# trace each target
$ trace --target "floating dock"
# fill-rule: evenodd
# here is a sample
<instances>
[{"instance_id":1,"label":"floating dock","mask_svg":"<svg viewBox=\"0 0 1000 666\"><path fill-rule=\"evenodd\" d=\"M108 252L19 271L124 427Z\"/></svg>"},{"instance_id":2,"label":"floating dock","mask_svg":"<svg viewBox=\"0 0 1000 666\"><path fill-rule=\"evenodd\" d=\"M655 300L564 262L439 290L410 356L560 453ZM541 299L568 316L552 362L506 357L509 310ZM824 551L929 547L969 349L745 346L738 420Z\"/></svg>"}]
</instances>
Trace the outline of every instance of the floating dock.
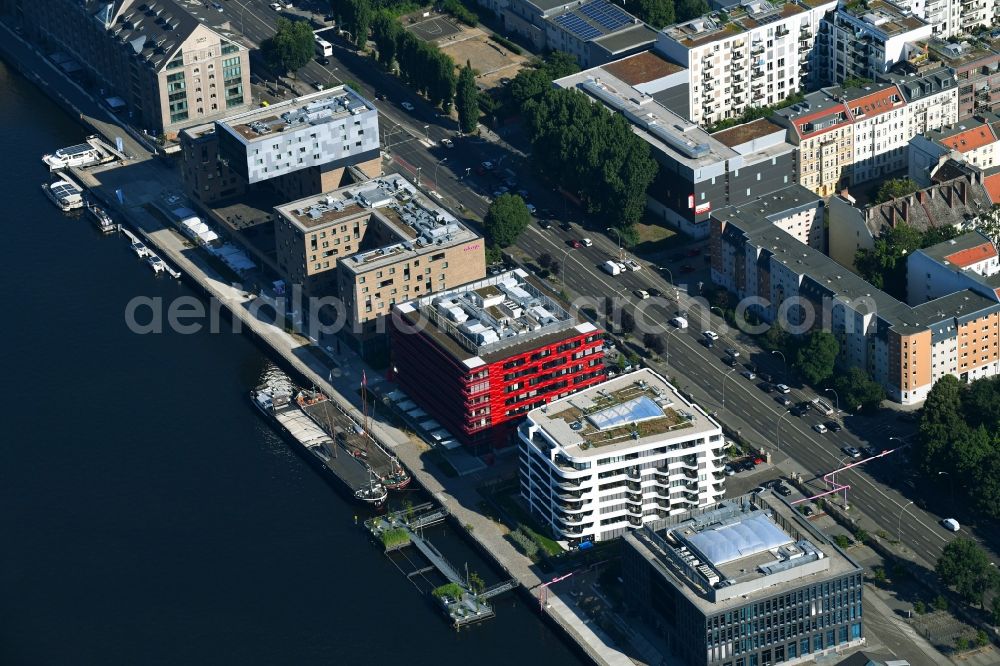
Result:
<instances>
[{"instance_id":1,"label":"floating dock","mask_svg":"<svg viewBox=\"0 0 1000 666\"><path fill-rule=\"evenodd\" d=\"M482 590L475 590L422 533L423 529L443 522L448 515L447 509L426 503L401 511L394 512L365 521L365 525L372 536L382 544L387 555L411 546L417 549L429 565L405 573L410 580L435 571L448 581L448 585L440 586L433 591L436 603L440 605L456 629L492 618L496 614L487 600L515 588L518 582L512 579Z\"/></svg>"},{"instance_id":2,"label":"floating dock","mask_svg":"<svg viewBox=\"0 0 1000 666\"><path fill-rule=\"evenodd\" d=\"M126 236L130 243L130 247L140 259L145 259L155 273L166 272L174 278L179 278L182 276L181 272L173 268L154 253L143 243L141 239L127 229L121 228L121 232Z\"/></svg>"}]
</instances>

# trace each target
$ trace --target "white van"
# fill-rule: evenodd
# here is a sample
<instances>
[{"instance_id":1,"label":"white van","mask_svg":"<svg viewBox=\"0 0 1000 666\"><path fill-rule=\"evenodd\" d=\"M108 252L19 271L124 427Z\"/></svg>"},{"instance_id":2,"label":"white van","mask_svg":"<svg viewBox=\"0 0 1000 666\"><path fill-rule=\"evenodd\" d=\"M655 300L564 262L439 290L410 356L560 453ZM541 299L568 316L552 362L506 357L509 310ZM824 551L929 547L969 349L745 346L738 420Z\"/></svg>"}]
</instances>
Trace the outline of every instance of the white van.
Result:
<instances>
[{"instance_id":1,"label":"white van","mask_svg":"<svg viewBox=\"0 0 1000 666\"><path fill-rule=\"evenodd\" d=\"M615 276L619 275L622 271L621 267L619 263L614 261L609 260L604 262L601 266L602 270L603 270L610 275Z\"/></svg>"},{"instance_id":2,"label":"white van","mask_svg":"<svg viewBox=\"0 0 1000 666\"><path fill-rule=\"evenodd\" d=\"M676 317L670 320L671 324L680 329L684 329L688 328L688 322L686 318L682 317Z\"/></svg>"},{"instance_id":3,"label":"white van","mask_svg":"<svg viewBox=\"0 0 1000 666\"><path fill-rule=\"evenodd\" d=\"M960 529L960 525L957 520L952 518L948 518L941 521L942 526L950 531L954 532L958 532Z\"/></svg>"}]
</instances>

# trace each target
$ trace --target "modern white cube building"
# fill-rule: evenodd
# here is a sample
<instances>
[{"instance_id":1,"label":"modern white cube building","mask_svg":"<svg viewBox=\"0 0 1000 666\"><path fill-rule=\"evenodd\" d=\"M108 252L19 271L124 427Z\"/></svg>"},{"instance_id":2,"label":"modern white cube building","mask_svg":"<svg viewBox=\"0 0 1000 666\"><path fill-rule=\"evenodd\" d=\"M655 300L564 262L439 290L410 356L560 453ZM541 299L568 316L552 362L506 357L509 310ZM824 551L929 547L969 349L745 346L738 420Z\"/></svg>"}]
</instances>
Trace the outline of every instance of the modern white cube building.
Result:
<instances>
[{"instance_id":1,"label":"modern white cube building","mask_svg":"<svg viewBox=\"0 0 1000 666\"><path fill-rule=\"evenodd\" d=\"M645 368L608 381L529 412L524 423L519 426L520 490L532 513L550 526L556 537L573 545L586 541L609 540L643 525L720 501L724 494L725 446L721 426L699 407L682 397L663 377Z\"/></svg>"}]
</instances>

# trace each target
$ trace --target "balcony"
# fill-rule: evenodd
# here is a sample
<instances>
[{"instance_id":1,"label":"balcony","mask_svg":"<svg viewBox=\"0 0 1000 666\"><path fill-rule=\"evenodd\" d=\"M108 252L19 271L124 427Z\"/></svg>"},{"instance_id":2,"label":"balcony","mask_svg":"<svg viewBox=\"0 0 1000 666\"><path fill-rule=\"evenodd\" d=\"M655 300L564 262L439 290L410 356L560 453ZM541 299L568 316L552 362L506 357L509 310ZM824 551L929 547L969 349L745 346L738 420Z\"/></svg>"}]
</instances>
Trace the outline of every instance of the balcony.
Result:
<instances>
[{"instance_id":1,"label":"balcony","mask_svg":"<svg viewBox=\"0 0 1000 666\"><path fill-rule=\"evenodd\" d=\"M630 479L640 479L641 477L639 467L635 466L631 466L625 470L626 476Z\"/></svg>"},{"instance_id":2,"label":"balcony","mask_svg":"<svg viewBox=\"0 0 1000 666\"><path fill-rule=\"evenodd\" d=\"M756 68L754 68L751 72L751 77L752 79L756 79L760 78L764 76L764 71L760 69Z\"/></svg>"},{"instance_id":3,"label":"balcony","mask_svg":"<svg viewBox=\"0 0 1000 666\"><path fill-rule=\"evenodd\" d=\"M785 27L779 27L775 33L775 38L781 38L787 36L791 32Z\"/></svg>"},{"instance_id":4,"label":"balcony","mask_svg":"<svg viewBox=\"0 0 1000 666\"><path fill-rule=\"evenodd\" d=\"M582 486L581 481L570 479L562 479L558 477L554 477L551 483L554 487L567 490L579 490Z\"/></svg>"},{"instance_id":5,"label":"balcony","mask_svg":"<svg viewBox=\"0 0 1000 666\"><path fill-rule=\"evenodd\" d=\"M746 89L742 86L737 85L733 87L733 90L735 94L742 94L745 90Z\"/></svg>"},{"instance_id":6,"label":"balcony","mask_svg":"<svg viewBox=\"0 0 1000 666\"><path fill-rule=\"evenodd\" d=\"M560 523L567 526L576 525L581 525L585 522L585 518L590 514L583 514L571 516L567 515L561 515L557 514L556 517Z\"/></svg>"},{"instance_id":7,"label":"balcony","mask_svg":"<svg viewBox=\"0 0 1000 666\"><path fill-rule=\"evenodd\" d=\"M628 521L631 526L637 527L641 527L643 523L641 516L630 516L628 517Z\"/></svg>"},{"instance_id":8,"label":"balcony","mask_svg":"<svg viewBox=\"0 0 1000 666\"><path fill-rule=\"evenodd\" d=\"M584 528L580 527L567 527L562 530L563 534L572 535L577 535L582 534Z\"/></svg>"},{"instance_id":9,"label":"balcony","mask_svg":"<svg viewBox=\"0 0 1000 666\"><path fill-rule=\"evenodd\" d=\"M741 60L745 57L743 53L740 51L734 51L732 54L732 60L737 61Z\"/></svg>"},{"instance_id":10,"label":"balcony","mask_svg":"<svg viewBox=\"0 0 1000 666\"><path fill-rule=\"evenodd\" d=\"M759 80L757 81L752 82L751 87L754 91L757 91L763 88L764 82Z\"/></svg>"},{"instance_id":11,"label":"balcony","mask_svg":"<svg viewBox=\"0 0 1000 666\"><path fill-rule=\"evenodd\" d=\"M627 514L642 516L643 510L641 506L630 505L626 507Z\"/></svg>"},{"instance_id":12,"label":"balcony","mask_svg":"<svg viewBox=\"0 0 1000 666\"><path fill-rule=\"evenodd\" d=\"M751 48L750 52L752 56L763 54L765 50L763 45L759 43L755 43Z\"/></svg>"},{"instance_id":13,"label":"balcony","mask_svg":"<svg viewBox=\"0 0 1000 666\"><path fill-rule=\"evenodd\" d=\"M810 52L811 48L808 43L802 42L800 41L798 48L798 51L800 54Z\"/></svg>"}]
</instances>

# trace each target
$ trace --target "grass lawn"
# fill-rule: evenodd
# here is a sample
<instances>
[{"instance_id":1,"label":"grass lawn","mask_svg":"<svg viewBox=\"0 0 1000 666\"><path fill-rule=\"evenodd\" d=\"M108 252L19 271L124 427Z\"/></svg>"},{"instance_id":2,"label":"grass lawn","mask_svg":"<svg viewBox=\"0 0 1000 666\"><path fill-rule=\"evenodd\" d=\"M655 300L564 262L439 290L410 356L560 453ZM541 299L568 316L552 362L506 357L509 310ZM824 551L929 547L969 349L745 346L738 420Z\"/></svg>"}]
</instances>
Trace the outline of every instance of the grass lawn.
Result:
<instances>
[{"instance_id":1,"label":"grass lawn","mask_svg":"<svg viewBox=\"0 0 1000 666\"><path fill-rule=\"evenodd\" d=\"M509 519L513 520L516 524L511 526L512 530L519 527L525 532L550 556L557 556L566 552L556 541L545 535L546 530L540 526L536 519L519 504L514 494L515 493L502 491L492 495L493 501L500 506Z\"/></svg>"},{"instance_id":2,"label":"grass lawn","mask_svg":"<svg viewBox=\"0 0 1000 666\"><path fill-rule=\"evenodd\" d=\"M644 255L662 251L685 241L684 237L679 236L676 232L662 225L651 220L647 217L635 225L639 240L633 249L636 253Z\"/></svg>"}]
</instances>

